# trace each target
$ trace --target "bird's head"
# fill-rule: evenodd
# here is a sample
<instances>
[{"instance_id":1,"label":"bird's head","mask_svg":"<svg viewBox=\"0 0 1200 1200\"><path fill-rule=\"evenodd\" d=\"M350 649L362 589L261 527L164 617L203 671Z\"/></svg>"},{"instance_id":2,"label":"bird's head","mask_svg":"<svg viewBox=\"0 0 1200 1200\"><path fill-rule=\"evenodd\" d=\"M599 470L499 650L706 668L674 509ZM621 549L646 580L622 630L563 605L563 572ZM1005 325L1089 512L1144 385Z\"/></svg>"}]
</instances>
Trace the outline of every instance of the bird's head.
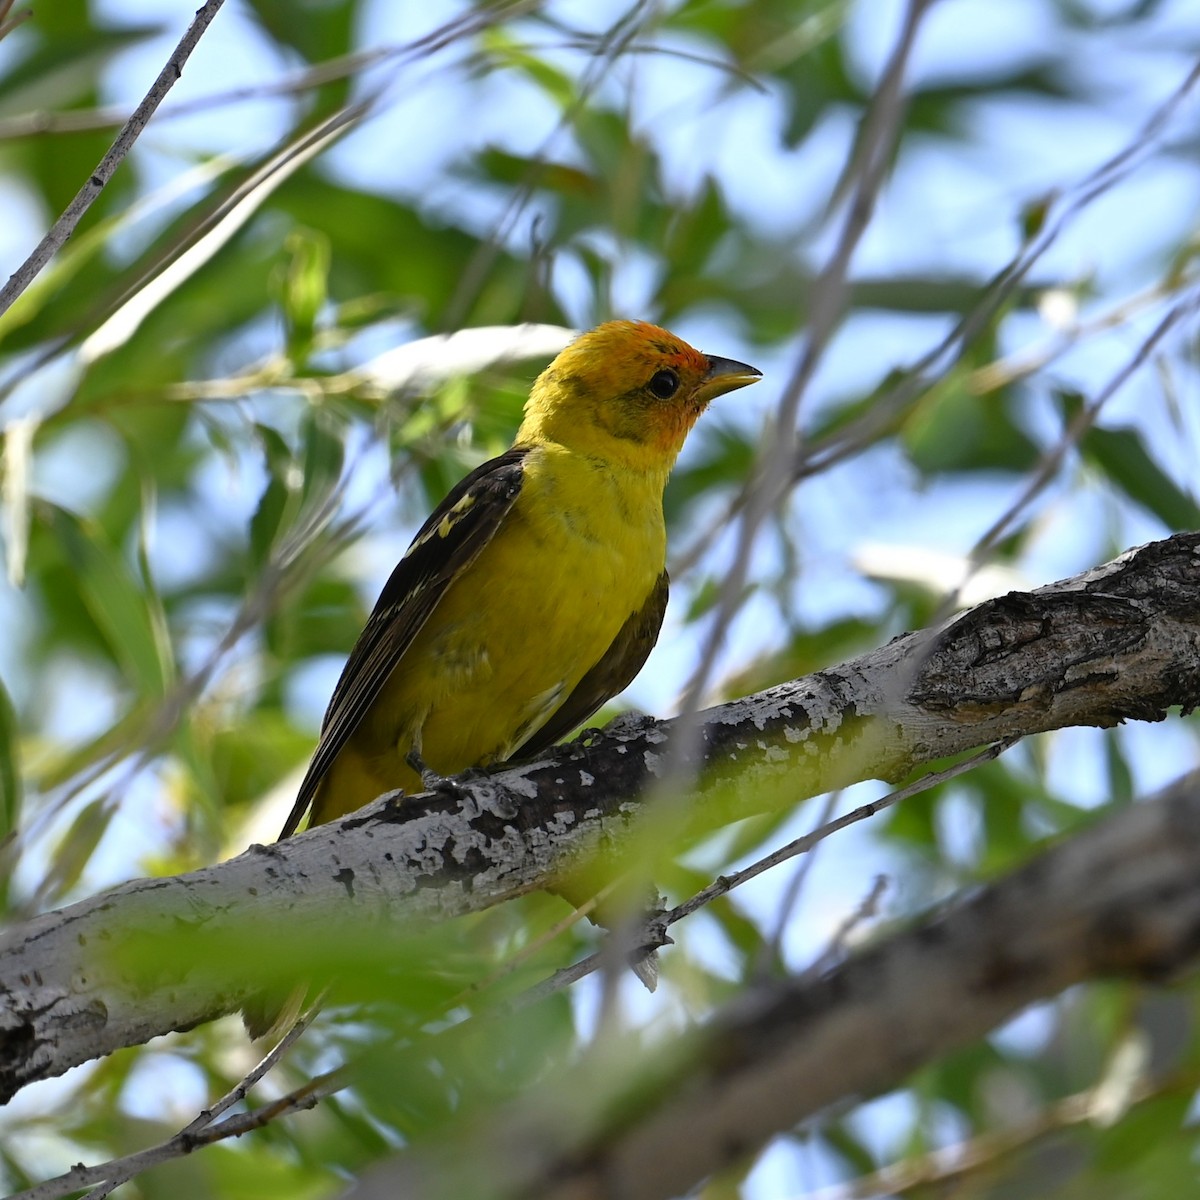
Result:
<instances>
[{"instance_id":1,"label":"bird's head","mask_svg":"<svg viewBox=\"0 0 1200 1200\"><path fill-rule=\"evenodd\" d=\"M553 360L534 383L517 441L550 441L632 467L666 471L670 468L693 424L714 397L758 381L762 373L747 364L704 354L664 329L639 321L610 321L578 337Z\"/></svg>"}]
</instances>

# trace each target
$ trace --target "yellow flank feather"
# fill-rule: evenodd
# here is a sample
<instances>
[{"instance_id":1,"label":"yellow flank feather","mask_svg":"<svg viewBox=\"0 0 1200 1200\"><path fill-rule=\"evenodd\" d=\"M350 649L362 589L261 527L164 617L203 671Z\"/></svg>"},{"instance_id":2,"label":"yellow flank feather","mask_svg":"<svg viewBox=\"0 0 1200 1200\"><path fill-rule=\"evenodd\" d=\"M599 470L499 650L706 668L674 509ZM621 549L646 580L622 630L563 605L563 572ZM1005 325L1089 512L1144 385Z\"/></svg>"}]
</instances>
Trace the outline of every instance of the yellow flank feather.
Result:
<instances>
[{"instance_id":1,"label":"yellow flank feather","mask_svg":"<svg viewBox=\"0 0 1200 1200\"><path fill-rule=\"evenodd\" d=\"M443 776L501 761L569 732L633 677L654 643L666 598L663 488L690 427L713 397L759 379L755 368L700 353L666 331L641 322L611 322L577 338L535 381L513 449L470 475L431 516L398 566L347 665L327 714L320 743L285 833L293 831L311 802L311 824L338 818L391 789L422 790L410 755Z\"/></svg>"}]
</instances>

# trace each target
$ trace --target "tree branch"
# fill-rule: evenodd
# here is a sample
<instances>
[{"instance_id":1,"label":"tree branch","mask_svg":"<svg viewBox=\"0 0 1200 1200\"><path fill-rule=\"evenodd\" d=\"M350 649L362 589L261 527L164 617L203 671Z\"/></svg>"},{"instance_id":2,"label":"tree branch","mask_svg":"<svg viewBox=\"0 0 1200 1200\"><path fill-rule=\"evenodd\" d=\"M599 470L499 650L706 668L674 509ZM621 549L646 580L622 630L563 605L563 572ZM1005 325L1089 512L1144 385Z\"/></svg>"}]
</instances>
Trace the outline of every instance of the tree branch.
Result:
<instances>
[{"instance_id":1,"label":"tree branch","mask_svg":"<svg viewBox=\"0 0 1200 1200\"><path fill-rule=\"evenodd\" d=\"M740 996L704 1028L651 1057L644 1046L609 1046L558 1080L552 1095L543 1093L454 1146L409 1153L370 1172L344 1195L351 1200L403 1196L426 1200L465 1195L571 1200L614 1195L626 1200L656 1200L682 1194L702 1179L751 1155L768 1140L841 1099L867 1097L897 1086L918 1066L979 1038L1030 1003L1088 979L1125 978L1160 982L1196 965L1200 948L1200 777L1197 771L1154 798L1118 812L915 927L854 956L819 980L806 974ZM630 1067L614 1087L613 1059ZM587 1111L569 1099L587 1096Z\"/></svg>"},{"instance_id":2,"label":"tree branch","mask_svg":"<svg viewBox=\"0 0 1200 1200\"><path fill-rule=\"evenodd\" d=\"M231 1012L270 981L257 948L290 939L298 963L322 935L344 939L346 930L421 928L532 891L579 870L594 856L635 855L645 816L641 802L665 771L673 722L626 718L535 763L465 778L445 790L416 797L392 794L339 821L270 847L256 846L234 860L178 877L135 881L8 931L0 942L0 1097L87 1060ZM698 781L685 806L669 806L688 826L671 834L693 838L722 824L867 778L898 779L922 764L989 743L1073 725L1109 726L1127 718L1158 721L1173 704L1191 708L1200 696L1200 534L1184 534L1134 550L1115 561L1055 585L986 602L936 630L905 635L865 656L704 713L694 774Z\"/></svg>"}]
</instances>

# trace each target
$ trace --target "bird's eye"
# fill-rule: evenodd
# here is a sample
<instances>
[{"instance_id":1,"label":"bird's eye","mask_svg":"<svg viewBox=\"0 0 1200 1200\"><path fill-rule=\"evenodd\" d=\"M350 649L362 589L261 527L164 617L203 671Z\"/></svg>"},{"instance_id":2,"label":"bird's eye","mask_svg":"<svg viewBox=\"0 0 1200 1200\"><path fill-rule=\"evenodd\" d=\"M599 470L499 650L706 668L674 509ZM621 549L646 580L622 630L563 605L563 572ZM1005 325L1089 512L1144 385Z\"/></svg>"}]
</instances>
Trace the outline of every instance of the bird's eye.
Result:
<instances>
[{"instance_id":1,"label":"bird's eye","mask_svg":"<svg viewBox=\"0 0 1200 1200\"><path fill-rule=\"evenodd\" d=\"M667 399L674 395L679 386L679 378L675 372L668 369L657 371L650 381L648 390L659 399Z\"/></svg>"}]
</instances>

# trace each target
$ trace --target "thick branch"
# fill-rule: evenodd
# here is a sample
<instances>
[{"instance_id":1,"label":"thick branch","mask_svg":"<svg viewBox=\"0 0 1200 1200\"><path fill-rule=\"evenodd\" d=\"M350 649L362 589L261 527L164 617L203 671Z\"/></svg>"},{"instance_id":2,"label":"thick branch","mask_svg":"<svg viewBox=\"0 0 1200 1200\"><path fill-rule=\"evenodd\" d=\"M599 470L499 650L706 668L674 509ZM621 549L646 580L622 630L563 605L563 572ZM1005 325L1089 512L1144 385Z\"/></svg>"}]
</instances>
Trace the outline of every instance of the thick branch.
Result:
<instances>
[{"instance_id":1,"label":"thick branch","mask_svg":"<svg viewBox=\"0 0 1200 1200\"><path fill-rule=\"evenodd\" d=\"M384 919L425 926L543 886L596 852L616 855L636 837L641 798L663 774L672 721L620 720L602 734L563 747L543 761L465 780L453 790L412 798L386 797L344 819L271 847L255 847L234 860L178 877L135 881L12 930L0 942L0 1097L80 1062L231 1012L262 984L261 967L252 954L174 954L134 976L116 948L133 944L179 945L185 937L232 938L246 928L313 931L361 928ZM707 712L685 815L692 833L862 779L897 778L923 763L995 740L1074 725L1112 725L1125 718L1158 720L1172 704L1191 708L1200 696L1200 535L1188 534L1153 543L1064 583L987 602L936 631L906 635L859 659Z\"/></svg>"},{"instance_id":2,"label":"thick branch","mask_svg":"<svg viewBox=\"0 0 1200 1200\"><path fill-rule=\"evenodd\" d=\"M768 1140L841 1099L874 1095L900 1084L917 1066L974 1041L1030 1003L1088 979L1121 978L1158 981L1195 967L1200 951L1200 781L1197 772L1155 799L1124 809L914 928L858 954L819 980L801 977L738 998L710 1024L647 1065L644 1044L631 1056L623 1094L613 1094L595 1060L569 1074L553 1097L540 1096L451 1152L429 1151L394 1160L367 1175L347 1196L364 1200L401 1195L426 1200L463 1195L570 1200L656 1200L682 1194L713 1172L737 1163ZM602 1112L609 1115L599 1130L583 1124ZM587 1115L570 1098L588 1096Z\"/></svg>"}]
</instances>

